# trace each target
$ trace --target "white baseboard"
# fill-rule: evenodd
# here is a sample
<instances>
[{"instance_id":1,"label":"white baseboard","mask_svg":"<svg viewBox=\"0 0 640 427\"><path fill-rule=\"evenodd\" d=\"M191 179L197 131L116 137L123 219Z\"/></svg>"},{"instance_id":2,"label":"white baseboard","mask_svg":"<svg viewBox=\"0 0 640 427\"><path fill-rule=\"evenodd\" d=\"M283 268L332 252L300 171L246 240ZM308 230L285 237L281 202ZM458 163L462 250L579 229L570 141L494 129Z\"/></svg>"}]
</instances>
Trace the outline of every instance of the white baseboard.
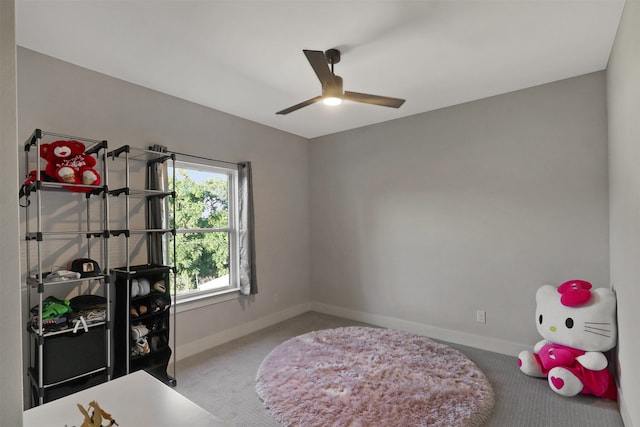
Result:
<instances>
[{"instance_id":1,"label":"white baseboard","mask_svg":"<svg viewBox=\"0 0 640 427\"><path fill-rule=\"evenodd\" d=\"M516 356L523 350L531 350L532 346L469 333L441 328L429 325L376 314L357 311L335 306L319 303L311 303L311 310L326 314L337 316L357 321L384 327L391 328L426 336L436 339L512 356Z\"/></svg>"},{"instance_id":2,"label":"white baseboard","mask_svg":"<svg viewBox=\"0 0 640 427\"><path fill-rule=\"evenodd\" d=\"M309 303L292 306L284 310L219 332L185 344L178 345L175 354L177 360L181 360L217 346L257 331L272 325L312 310Z\"/></svg>"},{"instance_id":3,"label":"white baseboard","mask_svg":"<svg viewBox=\"0 0 640 427\"><path fill-rule=\"evenodd\" d=\"M341 317L378 326L396 329L418 334L445 341L508 355L515 356L522 350L530 350L532 346L458 331L440 328L433 326L386 316L352 310L341 307L318 303L308 303L294 306L273 314L219 332L182 345L178 345L176 353L176 360L180 360L257 331L277 323L281 322L309 311L316 311L322 313Z\"/></svg>"}]
</instances>

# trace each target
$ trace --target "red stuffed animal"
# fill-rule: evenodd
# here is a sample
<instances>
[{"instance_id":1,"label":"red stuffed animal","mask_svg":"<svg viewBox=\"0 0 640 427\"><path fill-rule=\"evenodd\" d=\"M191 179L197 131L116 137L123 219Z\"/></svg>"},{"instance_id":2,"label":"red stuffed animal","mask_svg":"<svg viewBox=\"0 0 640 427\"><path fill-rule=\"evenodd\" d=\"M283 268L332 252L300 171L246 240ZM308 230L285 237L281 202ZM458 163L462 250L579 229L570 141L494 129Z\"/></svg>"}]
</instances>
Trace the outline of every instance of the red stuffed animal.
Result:
<instances>
[{"instance_id":1,"label":"red stuffed animal","mask_svg":"<svg viewBox=\"0 0 640 427\"><path fill-rule=\"evenodd\" d=\"M91 185L100 185L100 176L94 168L96 164L96 159L90 155L85 155L85 145L79 141L71 140L66 141L55 141L49 144L45 143L40 145L40 156L48 162L44 171L48 176L53 178L62 183ZM71 191L78 192L87 192L92 190L92 188L70 186L65 188Z\"/></svg>"}]
</instances>

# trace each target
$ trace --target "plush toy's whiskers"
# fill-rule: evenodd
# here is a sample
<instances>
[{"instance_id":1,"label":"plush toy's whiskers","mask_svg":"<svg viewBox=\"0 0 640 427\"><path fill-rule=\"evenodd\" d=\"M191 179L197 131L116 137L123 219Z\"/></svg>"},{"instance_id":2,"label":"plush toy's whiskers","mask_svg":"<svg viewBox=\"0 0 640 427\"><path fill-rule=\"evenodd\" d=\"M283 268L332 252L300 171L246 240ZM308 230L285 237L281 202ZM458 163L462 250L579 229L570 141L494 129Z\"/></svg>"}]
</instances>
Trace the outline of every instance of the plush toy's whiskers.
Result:
<instances>
[{"instance_id":1,"label":"plush toy's whiskers","mask_svg":"<svg viewBox=\"0 0 640 427\"><path fill-rule=\"evenodd\" d=\"M584 331L590 333L603 336L609 338L611 335L611 329L603 329L603 326L610 326L611 324L607 322L606 323L592 322L585 322ZM590 325L596 325L600 327L592 326Z\"/></svg>"}]
</instances>

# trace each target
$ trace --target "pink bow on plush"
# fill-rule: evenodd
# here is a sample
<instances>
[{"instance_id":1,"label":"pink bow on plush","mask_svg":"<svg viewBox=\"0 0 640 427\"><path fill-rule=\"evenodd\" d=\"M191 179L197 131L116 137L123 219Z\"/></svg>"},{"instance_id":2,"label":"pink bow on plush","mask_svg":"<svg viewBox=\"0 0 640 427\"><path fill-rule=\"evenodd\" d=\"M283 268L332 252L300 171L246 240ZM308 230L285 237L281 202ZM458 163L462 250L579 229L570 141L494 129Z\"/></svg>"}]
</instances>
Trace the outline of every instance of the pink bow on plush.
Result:
<instances>
[{"instance_id":1,"label":"pink bow on plush","mask_svg":"<svg viewBox=\"0 0 640 427\"><path fill-rule=\"evenodd\" d=\"M577 307L583 305L589 301L591 297L591 290L592 286L589 282L581 280L572 280L566 282L559 286L557 290L561 295L561 301L562 305L570 307Z\"/></svg>"}]
</instances>

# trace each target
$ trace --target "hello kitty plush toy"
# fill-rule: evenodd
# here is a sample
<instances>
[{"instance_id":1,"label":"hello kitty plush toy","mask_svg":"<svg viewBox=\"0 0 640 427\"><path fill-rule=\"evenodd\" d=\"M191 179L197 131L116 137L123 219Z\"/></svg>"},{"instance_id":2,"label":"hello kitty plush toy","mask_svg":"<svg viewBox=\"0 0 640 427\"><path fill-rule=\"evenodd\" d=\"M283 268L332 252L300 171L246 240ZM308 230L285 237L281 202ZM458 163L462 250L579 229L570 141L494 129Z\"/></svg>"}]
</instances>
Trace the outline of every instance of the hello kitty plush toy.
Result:
<instances>
[{"instance_id":1,"label":"hello kitty plush toy","mask_svg":"<svg viewBox=\"0 0 640 427\"><path fill-rule=\"evenodd\" d=\"M589 394L614 400L618 397L614 379L608 368L608 361L603 353L616 346L616 296L610 289L602 288L592 289L591 283L580 280L574 280L563 283L558 289L548 284L539 288L536 294L536 318L537 330L544 339L534 345L534 352L522 351L518 357L518 363L521 371L530 376L547 378L552 391L564 396L574 396L578 394Z\"/></svg>"}]
</instances>

